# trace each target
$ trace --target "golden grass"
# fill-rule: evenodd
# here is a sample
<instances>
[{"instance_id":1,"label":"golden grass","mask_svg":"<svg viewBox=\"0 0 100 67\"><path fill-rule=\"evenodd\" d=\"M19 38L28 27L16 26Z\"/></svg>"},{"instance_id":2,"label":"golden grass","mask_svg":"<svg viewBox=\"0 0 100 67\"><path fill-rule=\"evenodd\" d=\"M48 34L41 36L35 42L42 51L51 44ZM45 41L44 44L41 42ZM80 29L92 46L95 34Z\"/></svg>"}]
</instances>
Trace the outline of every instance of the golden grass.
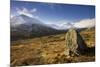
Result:
<instances>
[{"instance_id":1,"label":"golden grass","mask_svg":"<svg viewBox=\"0 0 100 67\"><path fill-rule=\"evenodd\" d=\"M41 37L39 38L28 39L22 40L12 41L11 44L11 65L17 66L22 65L32 65L47 64L63 63L78 62L82 62L93 61L95 60L95 56L86 56L72 57L68 58L66 55L66 51L65 38L65 33L63 34L53 35ZM90 31L92 30L88 31L84 31L80 32L80 33L84 39L87 44L88 47L94 47L95 45L95 34L94 30ZM91 45L92 44L94 45Z\"/></svg>"}]
</instances>

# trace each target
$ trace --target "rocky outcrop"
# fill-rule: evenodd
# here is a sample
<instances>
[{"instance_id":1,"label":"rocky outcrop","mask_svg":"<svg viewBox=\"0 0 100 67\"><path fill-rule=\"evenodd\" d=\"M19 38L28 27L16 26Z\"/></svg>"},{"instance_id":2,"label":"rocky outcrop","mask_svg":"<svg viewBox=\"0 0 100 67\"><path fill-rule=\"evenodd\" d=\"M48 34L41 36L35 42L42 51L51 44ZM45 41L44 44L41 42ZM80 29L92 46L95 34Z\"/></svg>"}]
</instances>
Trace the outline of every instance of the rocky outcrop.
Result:
<instances>
[{"instance_id":1,"label":"rocky outcrop","mask_svg":"<svg viewBox=\"0 0 100 67\"><path fill-rule=\"evenodd\" d=\"M84 52L87 48L86 44L83 39L81 35L74 29L69 29L67 33L66 34L65 39L67 51L67 54L72 56L82 54L80 53L84 53Z\"/></svg>"}]
</instances>

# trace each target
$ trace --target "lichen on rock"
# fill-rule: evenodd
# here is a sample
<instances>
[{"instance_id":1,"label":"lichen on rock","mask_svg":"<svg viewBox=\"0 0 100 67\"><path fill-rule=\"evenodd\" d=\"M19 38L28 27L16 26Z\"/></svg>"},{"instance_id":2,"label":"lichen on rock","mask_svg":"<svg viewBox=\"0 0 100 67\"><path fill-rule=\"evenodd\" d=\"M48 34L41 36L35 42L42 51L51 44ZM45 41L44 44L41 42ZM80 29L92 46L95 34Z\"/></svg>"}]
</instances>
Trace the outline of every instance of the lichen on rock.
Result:
<instances>
[{"instance_id":1,"label":"lichen on rock","mask_svg":"<svg viewBox=\"0 0 100 67\"><path fill-rule=\"evenodd\" d=\"M79 55L80 54L84 52L87 47L82 37L75 29L71 28L71 30L70 28L66 34L65 38L66 46L67 50L66 48L67 51L67 54L71 56Z\"/></svg>"}]
</instances>

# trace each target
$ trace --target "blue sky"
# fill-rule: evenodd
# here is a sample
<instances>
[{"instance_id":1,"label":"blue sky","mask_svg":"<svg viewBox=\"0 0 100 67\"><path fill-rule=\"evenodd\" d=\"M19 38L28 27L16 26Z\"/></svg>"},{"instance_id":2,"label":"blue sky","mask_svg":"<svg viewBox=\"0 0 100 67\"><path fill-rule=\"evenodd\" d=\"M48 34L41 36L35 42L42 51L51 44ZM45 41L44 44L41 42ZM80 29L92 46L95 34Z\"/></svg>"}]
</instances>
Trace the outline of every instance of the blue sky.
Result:
<instances>
[{"instance_id":1,"label":"blue sky","mask_svg":"<svg viewBox=\"0 0 100 67\"><path fill-rule=\"evenodd\" d=\"M66 4L62 4L48 3L36 2L32 2L18 1L11 1L11 16L15 16L21 14L26 14L32 17L34 17L44 22L45 23L56 23L59 21L76 22L84 19L90 19L95 18L95 6L85 5L78 5Z\"/></svg>"}]
</instances>

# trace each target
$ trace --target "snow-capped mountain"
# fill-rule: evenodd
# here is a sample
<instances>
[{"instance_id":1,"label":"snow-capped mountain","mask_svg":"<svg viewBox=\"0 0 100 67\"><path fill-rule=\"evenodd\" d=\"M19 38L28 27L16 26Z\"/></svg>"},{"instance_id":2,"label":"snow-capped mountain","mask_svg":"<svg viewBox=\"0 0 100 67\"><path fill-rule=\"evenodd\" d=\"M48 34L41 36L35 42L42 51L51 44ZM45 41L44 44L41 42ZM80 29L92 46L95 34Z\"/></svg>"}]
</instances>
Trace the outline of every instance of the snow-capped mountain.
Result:
<instances>
[{"instance_id":1,"label":"snow-capped mountain","mask_svg":"<svg viewBox=\"0 0 100 67\"><path fill-rule=\"evenodd\" d=\"M45 23L44 23L35 18L30 17L25 15L19 15L17 16L16 16L12 18L11 19L11 26L14 27L24 24L25 25L30 26L34 24L38 24L47 26L58 30L65 30L73 27L76 28L83 28L94 27L95 25L95 19L87 19L76 22L72 23L74 22L66 22L54 23L56 22L52 23L47 23L49 24Z\"/></svg>"},{"instance_id":2,"label":"snow-capped mountain","mask_svg":"<svg viewBox=\"0 0 100 67\"><path fill-rule=\"evenodd\" d=\"M49 26L58 30L65 30L71 28L81 29L82 28L90 28L95 27L95 19L85 19L80 21L74 22L64 22L56 23L52 23L46 24Z\"/></svg>"},{"instance_id":3,"label":"snow-capped mountain","mask_svg":"<svg viewBox=\"0 0 100 67\"><path fill-rule=\"evenodd\" d=\"M46 24L49 26L58 30L66 30L74 26L73 25L72 23L63 22L61 23L54 23Z\"/></svg>"}]
</instances>

